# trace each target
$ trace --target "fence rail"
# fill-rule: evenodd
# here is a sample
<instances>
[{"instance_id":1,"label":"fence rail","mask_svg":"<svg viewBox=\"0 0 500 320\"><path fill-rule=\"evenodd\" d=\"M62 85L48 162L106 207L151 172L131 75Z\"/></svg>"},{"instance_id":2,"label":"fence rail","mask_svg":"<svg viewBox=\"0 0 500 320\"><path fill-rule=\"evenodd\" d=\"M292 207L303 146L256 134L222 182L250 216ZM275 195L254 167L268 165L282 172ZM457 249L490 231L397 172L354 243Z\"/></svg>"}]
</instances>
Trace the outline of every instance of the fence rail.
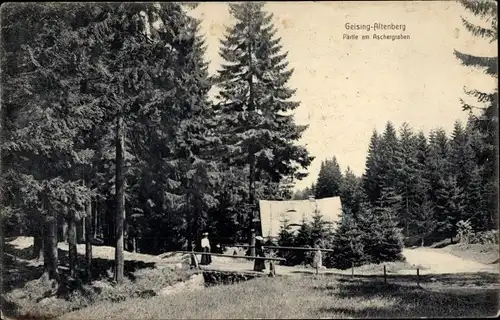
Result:
<instances>
[{"instance_id":1,"label":"fence rail","mask_svg":"<svg viewBox=\"0 0 500 320\"><path fill-rule=\"evenodd\" d=\"M234 255L222 254L207 252L185 251L176 251L173 253L183 253L191 255L191 266L199 269L199 263L196 255L200 254L201 255L205 254L206 255L222 257L227 257L237 259L247 259L262 260L266 260L270 261L270 275L275 277L276 273L276 267L272 261L286 261L286 258L265 257L253 256L242 256ZM164 256L159 256L162 260L166 255Z\"/></svg>"},{"instance_id":2,"label":"fence rail","mask_svg":"<svg viewBox=\"0 0 500 320\"><path fill-rule=\"evenodd\" d=\"M226 257L232 258L251 259L262 260L281 261L286 261L286 259L284 258L265 257L251 256L244 256L236 255L222 254L207 252L184 251L183 251L175 251L175 253L197 254L199 254L203 255L204 254L213 256ZM159 258L164 258L162 257L161 257Z\"/></svg>"},{"instance_id":3,"label":"fence rail","mask_svg":"<svg viewBox=\"0 0 500 320\"><path fill-rule=\"evenodd\" d=\"M278 246L263 246L264 249L268 249L285 250L292 250L315 251L330 252L334 252L334 250L332 249L314 248L302 247L298 247ZM256 246L246 245L226 245L229 247L236 247L249 248L253 248Z\"/></svg>"}]
</instances>

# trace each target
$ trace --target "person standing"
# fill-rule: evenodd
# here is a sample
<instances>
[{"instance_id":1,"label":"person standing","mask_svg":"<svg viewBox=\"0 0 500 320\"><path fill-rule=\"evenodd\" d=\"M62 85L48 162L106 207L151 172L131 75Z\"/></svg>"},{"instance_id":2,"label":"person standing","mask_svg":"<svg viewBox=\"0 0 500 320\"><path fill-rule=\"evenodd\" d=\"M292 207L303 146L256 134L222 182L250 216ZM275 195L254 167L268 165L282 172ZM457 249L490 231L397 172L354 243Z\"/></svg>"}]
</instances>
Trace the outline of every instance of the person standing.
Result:
<instances>
[{"instance_id":1,"label":"person standing","mask_svg":"<svg viewBox=\"0 0 500 320\"><path fill-rule=\"evenodd\" d=\"M315 249L313 263L314 268L319 269L323 268L322 267L322 252L320 248L322 243L318 242L315 245Z\"/></svg>"},{"instance_id":2,"label":"person standing","mask_svg":"<svg viewBox=\"0 0 500 320\"><path fill-rule=\"evenodd\" d=\"M202 253L201 262L200 264L203 265L208 265L212 263L211 255L205 253L210 253L210 242L208 238L208 232L204 232L206 233L203 233L203 237L201 240Z\"/></svg>"},{"instance_id":3,"label":"person standing","mask_svg":"<svg viewBox=\"0 0 500 320\"><path fill-rule=\"evenodd\" d=\"M258 237L255 237L256 242L255 243L255 248L256 256L259 257L265 257L263 245L264 243L264 239L260 236L256 236ZM263 259L255 259L254 262L254 271L262 272L266 269L265 264L265 260Z\"/></svg>"}]
</instances>

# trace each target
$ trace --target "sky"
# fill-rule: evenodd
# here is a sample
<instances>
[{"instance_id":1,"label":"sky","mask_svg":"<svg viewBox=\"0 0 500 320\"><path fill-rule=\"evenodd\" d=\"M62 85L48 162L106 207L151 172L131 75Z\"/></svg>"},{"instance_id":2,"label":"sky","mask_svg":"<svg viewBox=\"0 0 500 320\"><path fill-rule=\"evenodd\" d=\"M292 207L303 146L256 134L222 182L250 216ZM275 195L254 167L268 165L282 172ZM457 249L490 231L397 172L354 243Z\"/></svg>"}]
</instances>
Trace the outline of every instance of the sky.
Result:
<instances>
[{"instance_id":1,"label":"sky","mask_svg":"<svg viewBox=\"0 0 500 320\"><path fill-rule=\"evenodd\" d=\"M388 120L399 128L404 121L417 131L422 130L427 136L430 130L441 127L450 133L456 120L466 122L467 113L462 111L459 98L470 101L463 92L464 86L492 91L497 82L479 71L464 67L453 55L454 49L471 54L497 56L497 45L471 36L461 24L461 15L475 22L479 22L454 1L384 2L347 2L267 2L265 10L274 14L274 23L284 51L288 51L289 66L295 70L288 86L297 90L293 100L302 102L294 113L296 124L309 125L299 143L305 146L315 159L308 169L308 177L296 183L295 190L309 186L316 180L322 160L336 156L342 171L349 166L355 174L360 175L364 172L369 141L374 129L381 133ZM211 62L209 69L212 74L217 71L222 61L218 54L219 42L225 32L225 27L235 23L229 15L227 3L219 2L205 2L192 11L193 16L202 19L201 31L205 38L207 46L206 59ZM405 25L405 31L378 31L346 30L345 24L371 24L377 23ZM361 34L405 34L411 38L404 40L361 40ZM344 34L359 36L358 40L344 40Z\"/></svg>"}]
</instances>

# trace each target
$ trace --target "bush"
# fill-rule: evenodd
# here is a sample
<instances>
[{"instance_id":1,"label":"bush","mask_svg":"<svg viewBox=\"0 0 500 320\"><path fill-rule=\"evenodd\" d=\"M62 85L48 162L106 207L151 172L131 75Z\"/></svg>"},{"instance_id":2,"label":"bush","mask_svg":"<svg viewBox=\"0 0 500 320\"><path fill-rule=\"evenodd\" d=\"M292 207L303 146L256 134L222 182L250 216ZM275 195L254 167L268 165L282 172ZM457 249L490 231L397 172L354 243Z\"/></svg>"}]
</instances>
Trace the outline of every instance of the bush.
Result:
<instances>
[{"instance_id":1,"label":"bush","mask_svg":"<svg viewBox=\"0 0 500 320\"><path fill-rule=\"evenodd\" d=\"M354 218L347 214L343 214L341 218L341 223L334 236L332 246L334 253L329 253L325 255L324 264L327 268L347 269L354 265L355 266L361 265L364 261L364 247L362 242L361 231Z\"/></svg>"},{"instance_id":2,"label":"bush","mask_svg":"<svg viewBox=\"0 0 500 320\"><path fill-rule=\"evenodd\" d=\"M457 232L459 240L459 242L464 243L470 243L471 237L473 235L473 231L470 219L465 221L461 220L457 223Z\"/></svg>"},{"instance_id":3,"label":"bush","mask_svg":"<svg viewBox=\"0 0 500 320\"><path fill-rule=\"evenodd\" d=\"M476 244L498 244L499 242L499 238L498 231L496 230L489 230L491 231L486 231L474 233L473 232L469 238L469 242L467 243Z\"/></svg>"},{"instance_id":4,"label":"bush","mask_svg":"<svg viewBox=\"0 0 500 320\"><path fill-rule=\"evenodd\" d=\"M287 220L283 220L278 240L278 245L283 246L298 247L313 248L317 245L321 248L331 248L333 241L333 236L327 222L323 219L321 214L317 211L316 211L310 222L303 220L301 225L296 234L293 233L291 228L288 224ZM287 259L282 263L289 266L302 265L309 265L313 264L315 253L314 251L296 250L290 250L284 249L282 250L278 250L277 256ZM324 258L322 262L326 262Z\"/></svg>"},{"instance_id":5,"label":"bush","mask_svg":"<svg viewBox=\"0 0 500 320\"><path fill-rule=\"evenodd\" d=\"M377 208L377 210L366 209L359 222L364 252L363 263L377 263L395 261L403 261L402 251L403 247L403 236L400 228L397 227L397 223L393 211L389 208Z\"/></svg>"}]
</instances>

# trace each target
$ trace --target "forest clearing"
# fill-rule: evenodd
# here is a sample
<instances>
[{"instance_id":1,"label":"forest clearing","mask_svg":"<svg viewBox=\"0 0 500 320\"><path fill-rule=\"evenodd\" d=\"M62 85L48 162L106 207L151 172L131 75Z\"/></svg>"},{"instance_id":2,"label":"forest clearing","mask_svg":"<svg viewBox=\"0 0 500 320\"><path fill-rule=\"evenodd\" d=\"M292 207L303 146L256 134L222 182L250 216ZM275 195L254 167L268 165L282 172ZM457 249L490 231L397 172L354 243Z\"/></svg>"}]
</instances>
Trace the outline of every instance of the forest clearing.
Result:
<instances>
[{"instance_id":1,"label":"forest clearing","mask_svg":"<svg viewBox=\"0 0 500 320\"><path fill-rule=\"evenodd\" d=\"M496 1L461 0L457 1L352 3L348 2L230 2L5 3L1 5L0 201L1 317L32 319L75 318L231 318L491 316L498 312L499 235L498 68L498 10ZM342 35L347 29L362 22L368 31L371 19L378 26L371 38L352 27L348 41ZM439 39L439 46L427 42L429 33ZM405 21L387 21L387 14ZM382 34L391 41L375 41ZM405 37L393 36L404 28Z\"/></svg>"},{"instance_id":2,"label":"forest clearing","mask_svg":"<svg viewBox=\"0 0 500 320\"><path fill-rule=\"evenodd\" d=\"M310 318L379 317L432 316L459 315L470 316L485 314L494 315L498 306L494 302L498 300L498 264L485 264L451 255L445 247L438 249L421 248L404 250L406 263L386 263L388 274L388 283L384 283L382 275L382 265L366 265L355 268L355 278L351 278L351 270L322 270L321 274L315 275L314 270L295 267L279 266L277 278L265 277L228 285L206 287L203 282L190 281L195 273L180 256L166 260L150 255L125 252L125 260L134 264L136 279L130 280L120 288L113 289L106 278L95 279L87 290L106 289L110 291L91 302L80 292L80 299L75 299L70 303L63 299L43 298L43 291L34 284L42 272L40 264L35 259L29 260L22 259L22 254L32 249L32 238L23 237L8 242L12 247L6 251L17 254L18 261L13 264L35 274L24 273L6 285L19 288L6 293L6 305L18 304L16 310L26 312L22 318L43 318L80 319L167 318ZM214 257L214 263L236 270L251 270L252 262L237 263ZM96 247L95 258L112 263L114 247ZM418 260L421 264L420 288L416 284L414 263ZM205 309L194 307L200 300L211 308ZM498 255L498 251L490 248L489 255ZM64 243L60 243L61 251L67 253ZM80 246L79 255L84 255L84 246ZM425 310L416 311L423 305L428 306ZM178 287L181 282L188 282L186 286ZM407 307L397 308L404 302ZM236 304L241 308L229 308ZM157 269L167 268L163 273ZM276 308L283 303L285 308ZM442 255L437 261L435 255ZM482 244L483 250L489 246ZM259 305L266 307L254 308Z\"/></svg>"}]
</instances>

